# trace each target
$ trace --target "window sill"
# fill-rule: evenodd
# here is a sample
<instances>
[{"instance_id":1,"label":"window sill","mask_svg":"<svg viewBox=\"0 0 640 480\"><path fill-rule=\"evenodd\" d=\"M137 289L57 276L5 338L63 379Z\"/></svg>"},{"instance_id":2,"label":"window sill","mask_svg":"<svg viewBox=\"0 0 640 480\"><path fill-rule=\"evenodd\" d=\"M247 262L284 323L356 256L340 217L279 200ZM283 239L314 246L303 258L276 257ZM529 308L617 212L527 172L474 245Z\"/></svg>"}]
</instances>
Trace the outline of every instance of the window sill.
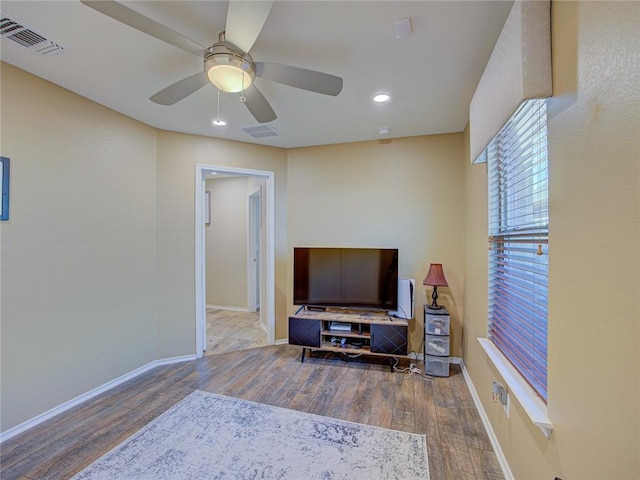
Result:
<instances>
[{"instance_id":1,"label":"window sill","mask_svg":"<svg viewBox=\"0 0 640 480\"><path fill-rule=\"evenodd\" d=\"M510 392L517 400L521 405L533 423L540 428L546 438L550 438L553 430L553 425L547 416L547 407L544 401L534 392L532 388L515 368L492 342L485 338L477 338L483 349L502 377Z\"/></svg>"}]
</instances>

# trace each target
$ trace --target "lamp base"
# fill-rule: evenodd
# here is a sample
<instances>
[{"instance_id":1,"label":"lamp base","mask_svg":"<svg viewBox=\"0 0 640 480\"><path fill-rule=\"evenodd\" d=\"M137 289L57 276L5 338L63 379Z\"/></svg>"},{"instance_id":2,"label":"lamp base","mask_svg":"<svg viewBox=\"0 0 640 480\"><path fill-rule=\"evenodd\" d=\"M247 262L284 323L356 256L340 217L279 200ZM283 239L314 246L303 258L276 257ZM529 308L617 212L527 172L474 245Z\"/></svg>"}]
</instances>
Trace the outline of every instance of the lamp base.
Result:
<instances>
[{"instance_id":1,"label":"lamp base","mask_svg":"<svg viewBox=\"0 0 640 480\"><path fill-rule=\"evenodd\" d=\"M443 308L443 306L437 304L438 293L437 292L437 286L434 286L432 296L432 304L428 307L433 310L438 310Z\"/></svg>"}]
</instances>

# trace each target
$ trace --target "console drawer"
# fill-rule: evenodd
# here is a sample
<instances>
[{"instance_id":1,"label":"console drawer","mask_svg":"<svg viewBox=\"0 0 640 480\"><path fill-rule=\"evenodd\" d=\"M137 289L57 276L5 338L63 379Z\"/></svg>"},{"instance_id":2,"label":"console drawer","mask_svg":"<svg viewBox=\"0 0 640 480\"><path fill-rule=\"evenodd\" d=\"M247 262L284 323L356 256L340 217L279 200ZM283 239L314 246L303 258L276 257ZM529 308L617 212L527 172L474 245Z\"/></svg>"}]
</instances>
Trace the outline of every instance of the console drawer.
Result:
<instances>
[{"instance_id":1,"label":"console drawer","mask_svg":"<svg viewBox=\"0 0 640 480\"><path fill-rule=\"evenodd\" d=\"M302 319L293 317L289 317L289 344L310 347L319 348L321 344L321 320Z\"/></svg>"},{"instance_id":2,"label":"console drawer","mask_svg":"<svg viewBox=\"0 0 640 480\"><path fill-rule=\"evenodd\" d=\"M406 325L387 325L371 324L371 334L370 351L373 353L381 353L391 355L406 355L408 347L408 330Z\"/></svg>"}]
</instances>

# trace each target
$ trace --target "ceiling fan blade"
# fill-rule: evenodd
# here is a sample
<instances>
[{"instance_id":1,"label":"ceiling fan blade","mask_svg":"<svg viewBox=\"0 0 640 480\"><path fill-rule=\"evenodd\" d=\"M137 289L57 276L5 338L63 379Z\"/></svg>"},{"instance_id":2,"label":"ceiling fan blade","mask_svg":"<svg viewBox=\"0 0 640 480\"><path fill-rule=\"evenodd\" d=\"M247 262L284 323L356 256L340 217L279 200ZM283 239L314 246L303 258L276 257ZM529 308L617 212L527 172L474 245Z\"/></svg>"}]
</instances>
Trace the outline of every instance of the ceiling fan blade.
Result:
<instances>
[{"instance_id":1,"label":"ceiling fan blade","mask_svg":"<svg viewBox=\"0 0 640 480\"><path fill-rule=\"evenodd\" d=\"M245 105L258 123L266 123L274 120L278 117L266 99L255 85L251 85L248 89L243 92L246 99Z\"/></svg>"},{"instance_id":2,"label":"ceiling fan blade","mask_svg":"<svg viewBox=\"0 0 640 480\"><path fill-rule=\"evenodd\" d=\"M203 56L206 50L203 46L158 22L147 17L113 0L81 0L81 3L118 21L160 40L197 55Z\"/></svg>"},{"instance_id":3,"label":"ceiling fan blade","mask_svg":"<svg viewBox=\"0 0 640 480\"><path fill-rule=\"evenodd\" d=\"M230 0L228 6L227 18L225 34L225 38L245 52L249 52L261 31L268 16L273 3L273 0L263 1L252 1Z\"/></svg>"},{"instance_id":4,"label":"ceiling fan blade","mask_svg":"<svg viewBox=\"0 0 640 480\"><path fill-rule=\"evenodd\" d=\"M210 83L206 73L204 72L200 72L183 79L169 86L150 97L150 100L158 104L168 106L172 105L183 99Z\"/></svg>"},{"instance_id":5,"label":"ceiling fan blade","mask_svg":"<svg viewBox=\"0 0 640 480\"><path fill-rule=\"evenodd\" d=\"M293 87L327 95L336 96L340 93L343 87L343 79L340 77L316 71L280 64L264 62L256 62L256 76L279 83Z\"/></svg>"}]
</instances>

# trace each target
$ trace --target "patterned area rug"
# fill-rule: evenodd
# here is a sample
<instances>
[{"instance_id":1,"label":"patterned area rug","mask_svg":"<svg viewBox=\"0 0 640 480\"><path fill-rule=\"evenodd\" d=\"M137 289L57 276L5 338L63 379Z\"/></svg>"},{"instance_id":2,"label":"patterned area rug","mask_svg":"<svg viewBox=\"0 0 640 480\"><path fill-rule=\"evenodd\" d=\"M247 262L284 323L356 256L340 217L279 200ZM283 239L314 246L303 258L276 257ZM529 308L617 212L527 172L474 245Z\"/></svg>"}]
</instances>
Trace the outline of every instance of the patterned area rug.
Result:
<instances>
[{"instance_id":1,"label":"patterned area rug","mask_svg":"<svg viewBox=\"0 0 640 480\"><path fill-rule=\"evenodd\" d=\"M175 480L182 479L260 479L326 480L367 479L412 480L429 478L425 436L348 422L199 391L195 391L190 395L75 476L72 480L131 479Z\"/></svg>"}]
</instances>

